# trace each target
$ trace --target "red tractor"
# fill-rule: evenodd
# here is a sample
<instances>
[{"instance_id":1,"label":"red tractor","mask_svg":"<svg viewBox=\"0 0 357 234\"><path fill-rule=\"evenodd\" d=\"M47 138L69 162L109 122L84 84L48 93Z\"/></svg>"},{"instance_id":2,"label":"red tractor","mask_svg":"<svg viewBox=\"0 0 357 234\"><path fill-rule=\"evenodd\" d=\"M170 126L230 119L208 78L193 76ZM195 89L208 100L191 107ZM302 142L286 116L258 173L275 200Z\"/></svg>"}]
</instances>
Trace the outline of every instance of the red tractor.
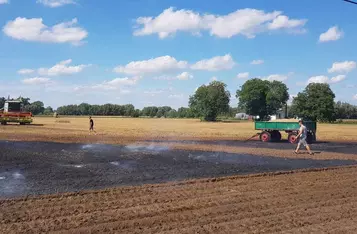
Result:
<instances>
[{"instance_id":1,"label":"red tractor","mask_svg":"<svg viewBox=\"0 0 357 234\"><path fill-rule=\"evenodd\" d=\"M23 105L21 101L11 101L9 100L5 102L4 106L0 111L0 124L5 125L8 123L19 123L20 125L29 124L33 122L32 118L33 116L31 112L24 112L23 109Z\"/></svg>"}]
</instances>

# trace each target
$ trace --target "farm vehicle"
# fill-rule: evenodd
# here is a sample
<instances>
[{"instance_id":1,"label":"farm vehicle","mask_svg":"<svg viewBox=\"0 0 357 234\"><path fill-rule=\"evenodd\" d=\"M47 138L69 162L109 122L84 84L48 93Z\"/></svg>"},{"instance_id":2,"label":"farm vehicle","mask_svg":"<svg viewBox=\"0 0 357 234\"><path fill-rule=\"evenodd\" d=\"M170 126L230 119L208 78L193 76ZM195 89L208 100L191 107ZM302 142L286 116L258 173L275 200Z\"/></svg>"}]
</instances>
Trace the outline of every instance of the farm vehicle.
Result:
<instances>
[{"instance_id":1,"label":"farm vehicle","mask_svg":"<svg viewBox=\"0 0 357 234\"><path fill-rule=\"evenodd\" d=\"M21 101L12 101L8 100L6 101L5 102L4 107L0 109L0 124L5 125L8 123L18 123L21 125L29 124L33 122L32 118L33 116L31 112L27 112L23 111L23 105Z\"/></svg>"},{"instance_id":2,"label":"farm vehicle","mask_svg":"<svg viewBox=\"0 0 357 234\"><path fill-rule=\"evenodd\" d=\"M282 137L281 132L284 132L288 134L288 141L293 144L297 142L297 137L299 129L300 128L299 123L295 122L270 122L258 121L256 122L255 123L255 130L261 130L260 136L260 140L263 142L281 141ZM311 121L307 121L303 123L307 128L308 132L307 137L307 141L308 143L312 143L316 141L316 122Z\"/></svg>"}]
</instances>

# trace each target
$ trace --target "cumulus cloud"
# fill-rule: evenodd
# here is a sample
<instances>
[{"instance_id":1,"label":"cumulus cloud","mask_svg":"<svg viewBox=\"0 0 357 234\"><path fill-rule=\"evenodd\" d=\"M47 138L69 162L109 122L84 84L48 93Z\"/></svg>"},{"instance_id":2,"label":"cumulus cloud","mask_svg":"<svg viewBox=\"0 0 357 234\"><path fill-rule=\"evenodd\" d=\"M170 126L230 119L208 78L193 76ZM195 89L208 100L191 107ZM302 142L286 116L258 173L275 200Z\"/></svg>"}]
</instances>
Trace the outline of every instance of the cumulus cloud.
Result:
<instances>
[{"instance_id":1,"label":"cumulus cloud","mask_svg":"<svg viewBox=\"0 0 357 234\"><path fill-rule=\"evenodd\" d=\"M318 76L310 77L307 83L309 84L312 83L322 83L331 84L338 83L344 80L345 80L346 76L344 75L340 75L333 77L330 79L326 76Z\"/></svg>"},{"instance_id":2,"label":"cumulus cloud","mask_svg":"<svg viewBox=\"0 0 357 234\"><path fill-rule=\"evenodd\" d=\"M357 94L353 96L353 99L357 100Z\"/></svg>"},{"instance_id":3,"label":"cumulus cloud","mask_svg":"<svg viewBox=\"0 0 357 234\"><path fill-rule=\"evenodd\" d=\"M76 2L76 0L37 0L37 4L38 3L42 4L48 7L54 8L59 7L70 4L75 4Z\"/></svg>"},{"instance_id":4,"label":"cumulus cloud","mask_svg":"<svg viewBox=\"0 0 357 234\"><path fill-rule=\"evenodd\" d=\"M49 78L37 77L33 77L35 78L29 78L22 80L22 83L29 85L36 85L43 84L47 84L51 81L50 80Z\"/></svg>"},{"instance_id":5,"label":"cumulus cloud","mask_svg":"<svg viewBox=\"0 0 357 234\"><path fill-rule=\"evenodd\" d=\"M117 94L128 94L132 91L128 88L135 86L138 82L140 78L141 77L137 77L131 78L126 77L122 78L116 78L112 80L99 83L95 84L83 85L73 87L72 89L77 95L95 92L99 92L104 94L108 94L114 92Z\"/></svg>"},{"instance_id":6,"label":"cumulus cloud","mask_svg":"<svg viewBox=\"0 0 357 234\"><path fill-rule=\"evenodd\" d=\"M278 74L273 74L266 77L261 78L264 80L273 81L280 81L282 82L287 80L289 76L290 75Z\"/></svg>"},{"instance_id":7,"label":"cumulus cloud","mask_svg":"<svg viewBox=\"0 0 357 234\"><path fill-rule=\"evenodd\" d=\"M150 73L159 73L172 71L181 69L185 69L188 65L189 64L185 61L177 61L174 57L168 56L163 56L159 57L147 60L137 61L130 62L130 63L124 66L118 66L113 70L117 73L122 73L130 75L142 75Z\"/></svg>"},{"instance_id":8,"label":"cumulus cloud","mask_svg":"<svg viewBox=\"0 0 357 234\"><path fill-rule=\"evenodd\" d=\"M284 30L303 31L303 28L307 21L304 19L291 19L287 16L283 15L281 11L275 11L267 13L261 10L247 8L245 9L241 9L226 15L203 14L185 9L177 10L172 7L166 9L159 15L155 17L139 17L136 21L136 30L134 31L134 35L141 36L156 34L162 39L171 36L180 31L192 33L194 35L198 35L202 31L209 31L210 34L221 38L230 38L236 35L242 35L248 38L253 38L258 34L269 31Z\"/></svg>"},{"instance_id":9,"label":"cumulus cloud","mask_svg":"<svg viewBox=\"0 0 357 234\"><path fill-rule=\"evenodd\" d=\"M193 75L187 72L184 72L180 74L177 76L177 79L182 80L188 80L193 78Z\"/></svg>"},{"instance_id":10,"label":"cumulus cloud","mask_svg":"<svg viewBox=\"0 0 357 234\"><path fill-rule=\"evenodd\" d=\"M96 89L111 90L116 90L124 87L136 85L140 77L136 77L132 78L124 77L126 78L116 78L110 81L105 81L102 83L94 85L91 86L92 89Z\"/></svg>"},{"instance_id":11,"label":"cumulus cloud","mask_svg":"<svg viewBox=\"0 0 357 234\"><path fill-rule=\"evenodd\" d=\"M244 72L246 73L239 73L237 76L238 79L245 79L249 78L249 72Z\"/></svg>"},{"instance_id":12,"label":"cumulus cloud","mask_svg":"<svg viewBox=\"0 0 357 234\"><path fill-rule=\"evenodd\" d=\"M198 62L191 66L191 69L196 70L216 71L223 70L229 70L233 68L235 64L235 63L231 55L229 54L227 54L223 56L218 56L208 59L204 59Z\"/></svg>"},{"instance_id":13,"label":"cumulus cloud","mask_svg":"<svg viewBox=\"0 0 357 234\"><path fill-rule=\"evenodd\" d=\"M9 0L0 0L0 4L5 4L9 3Z\"/></svg>"},{"instance_id":14,"label":"cumulus cloud","mask_svg":"<svg viewBox=\"0 0 357 234\"><path fill-rule=\"evenodd\" d=\"M356 62L352 61L346 61L342 62L337 62L333 63L332 67L329 69L328 70L329 73L341 72L346 73L350 72L355 69L357 65Z\"/></svg>"},{"instance_id":15,"label":"cumulus cloud","mask_svg":"<svg viewBox=\"0 0 357 234\"><path fill-rule=\"evenodd\" d=\"M305 30L300 27L304 25L305 25L307 21L308 20L302 19L304 20L288 19L290 18L284 15L279 15L270 23L268 25L268 29L273 30L284 29L297 29L296 32L305 32Z\"/></svg>"},{"instance_id":16,"label":"cumulus cloud","mask_svg":"<svg viewBox=\"0 0 357 234\"><path fill-rule=\"evenodd\" d=\"M323 42L334 41L338 40L343 37L343 31L342 31L336 26L329 28L326 32L321 34L319 38L319 42Z\"/></svg>"},{"instance_id":17,"label":"cumulus cloud","mask_svg":"<svg viewBox=\"0 0 357 234\"><path fill-rule=\"evenodd\" d=\"M35 70L31 69L20 69L18 72L18 74L25 75L31 74L35 72Z\"/></svg>"},{"instance_id":18,"label":"cumulus cloud","mask_svg":"<svg viewBox=\"0 0 357 234\"><path fill-rule=\"evenodd\" d=\"M344 80L345 80L346 76L347 75L337 75L339 76L332 77L330 81L330 83L338 83Z\"/></svg>"},{"instance_id":19,"label":"cumulus cloud","mask_svg":"<svg viewBox=\"0 0 357 234\"><path fill-rule=\"evenodd\" d=\"M18 40L38 42L53 43L70 43L74 45L78 45L82 44L84 39L88 36L88 32L82 28L75 26L78 22L76 18L69 22L65 22L57 24L51 27L45 25L42 18L34 18L30 19L18 17L15 20L7 22L3 29L3 31L6 35L10 37Z\"/></svg>"},{"instance_id":20,"label":"cumulus cloud","mask_svg":"<svg viewBox=\"0 0 357 234\"><path fill-rule=\"evenodd\" d=\"M264 60L254 60L250 63L253 65L259 65L264 63Z\"/></svg>"},{"instance_id":21,"label":"cumulus cloud","mask_svg":"<svg viewBox=\"0 0 357 234\"><path fill-rule=\"evenodd\" d=\"M38 69L38 73L41 75L46 76L54 76L67 75L79 73L83 71L86 68L92 65L88 64L88 65L81 64L83 65L72 66L68 65L72 63L72 61L71 59L67 59L69 60L62 61L50 68L42 68Z\"/></svg>"},{"instance_id":22,"label":"cumulus cloud","mask_svg":"<svg viewBox=\"0 0 357 234\"><path fill-rule=\"evenodd\" d=\"M326 76L313 76L315 77L310 77L308 81L308 83L327 83L329 82L329 78Z\"/></svg>"}]
</instances>

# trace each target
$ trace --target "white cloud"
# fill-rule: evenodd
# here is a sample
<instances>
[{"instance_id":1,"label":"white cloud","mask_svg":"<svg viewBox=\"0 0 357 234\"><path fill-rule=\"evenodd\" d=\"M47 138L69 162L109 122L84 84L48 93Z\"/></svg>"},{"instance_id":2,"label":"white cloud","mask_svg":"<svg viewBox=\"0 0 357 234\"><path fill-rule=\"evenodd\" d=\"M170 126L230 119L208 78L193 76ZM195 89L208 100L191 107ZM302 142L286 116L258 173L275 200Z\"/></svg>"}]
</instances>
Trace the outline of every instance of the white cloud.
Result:
<instances>
[{"instance_id":1,"label":"white cloud","mask_svg":"<svg viewBox=\"0 0 357 234\"><path fill-rule=\"evenodd\" d=\"M247 8L238 10L229 14L225 15L202 14L189 10L182 9L180 10L176 10L172 7L164 10L161 14L156 17L139 17L136 21L136 30L134 31L134 35L139 36L158 34L159 38L164 38L175 35L176 32L180 31L189 32L195 35L199 35L201 31L205 30L210 32L210 34L222 38L230 38L239 34L249 38L254 38L257 34L272 30L285 29L298 31L302 31L303 26L306 24L307 20L300 20L290 19L279 11L276 11L267 13L261 10Z\"/></svg>"},{"instance_id":2,"label":"white cloud","mask_svg":"<svg viewBox=\"0 0 357 234\"><path fill-rule=\"evenodd\" d=\"M53 8L59 7L69 4L74 4L77 2L74 0L37 0L37 3L40 3L46 6Z\"/></svg>"},{"instance_id":3,"label":"white cloud","mask_svg":"<svg viewBox=\"0 0 357 234\"><path fill-rule=\"evenodd\" d=\"M272 22L268 24L268 28L272 30L276 30L285 28L288 29L296 29L301 32L304 32L304 30L300 28L306 24L307 20L304 19L302 20L288 19L290 18L284 15L279 15L279 16L275 18Z\"/></svg>"},{"instance_id":4,"label":"white cloud","mask_svg":"<svg viewBox=\"0 0 357 234\"><path fill-rule=\"evenodd\" d=\"M329 78L326 76L313 76L315 77L310 77L307 83L309 84L312 83L329 83Z\"/></svg>"},{"instance_id":5,"label":"white cloud","mask_svg":"<svg viewBox=\"0 0 357 234\"><path fill-rule=\"evenodd\" d=\"M117 90L123 88L123 87L132 86L136 85L140 77L136 77L132 78L124 77L126 78L116 78L110 81L104 81L103 83L97 84L91 86L89 87L93 89L110 90Z\"/></svg>"},{"instance_id":6,"label":"white cloud","mask_svg":"<svg viewBox=\"0 0 357 234\"><path fill-rule=\"evenodd\" d=\"M33 77L35 78L30 78L22 80L23 83L29 85L47 84L51 81L50 80L49 78L37 77Z\"/></svg>"},{"instance_id":7,"label":"white cloud","mask_svg":"<svg viewBox=\"0 0 357 234\"><path fill-rule=\"evenodd\" d=\"M41 42L52 43L70 43L74 45L78 45L82 44L84 39L88 36L88 32L82 28L74 26L78 23L76 18L69 22L60 23L51 27L44 25L42 18L34 18L30 19L18 17L14 21L10 21L4 26L3 31L6 35L15 39L27 41Z\"/></svg>"},{"instance_id":8,"label":"white cloud","mask_svg":"<svg viewBox=\"0 0 357 234\"><path fill-rule=\"evenodd\" d=\"M321 34L319 38L319 42L323 42L334 41L338 40L343 37L343 31L339 30L340 29L336 26L329 28L326 32Z\"/></svg>"},{"instance_id":9,"label":"white cloud","mask_svg":"<svg viewBox=\"0 0 357 234\"><path fill-rule=\"evenodd\" d=\"M130 62L130 63L124 66L118 66L113 70L117 73L122 73L132 75L143 75L149 73L158 73L171 71L186 68L189 64L185 61L177 61L174 57L168 56L163 56L159 57L147 60L137 61Z\"/></svg>"},{"instance_id":10,"label":"white cloud","mask_svg":"<svg viewBox=\"0 0 357 234\"><path fill-rule=\"evenodd\" d=\"M245 79L249 78L249 72L244 72L246 73L239 73L237 76L238 79Z\"/></svg>"},{"instance_id":11,"label":"white cloud","mask_svg":"<svg viewBox=\"0 0 357 234\"><path fill-rule=\"evenodd\" d=\"M261 78L264 80L273 81L280 81L282 82L287 80L289 76L290 75L277 74L273 74L266 77Z\"/></svg>"},{"instance_id":12,"label":"white cloud","mask_svg":"<svg viewBox=\"0 0 357 234\"><path fill-rule=\"evenodd\" d=\"M199 61L190 67L194 70L202 70L211 71L228 70L232 69L234 67L235 63L233 60L233 59L230 54L227 54L223 56L217 56L210 59L204 59L200 61Z\"/></svg>"},{"instance_id":13,"label":"white cloud","mask_svg":"<svg viewBox=\"0 0 357 234\"><path fill-rule=\"evenodd\" d=\"M250 63L253 65L259 65L264 63L264 60L254 60Z\"/></svg>"},{"instance_id":14,"label":"white cloud","mask_svg":"<svg viewBox=\"0 0 357 234\"><path fill-rule=\"evenodd\" d=\"M330 81L330 83L337 83L342 81L345 80L346 76L347 75L337 75L339 76L332 77Z\"/></svg>"},{"instance_id":15,"label":"white cloud","mask_svg":"<svg viewBox=\"0 0 357 234\"><path fill-rule=\"evenodd\" d=\"M10 2L7 0L0 0L0 4L6 4Z\"/></svg>"},{"instance_id":16,"label":"white cloud","mask_svg":"<svg viewBox=\"0 0 357 234\"><path fill-rule=\"evenodd\" d=\"M357 100L357 94L353 96L353 99Z\"/></svg>"},{"instance_id":17,"label":"white cloud","mask_svg":"<svg viewBox=\"0 0 357 234\"><path fill-rule=\"evenodd\" d=\"M344 80L345 80L346 76L344 75L339 75L334 77L333 76L330 80L328 76L316 76L309 78L308 82L307 82L308 84L313 83L320 83L333 84L338 83Z\"/></svg>"},{"instance_id":18,"label":"white cloud","mask_svg":"<svg viewBox=\"0 0 357 234\"><path fill-rule=\"evenodd\" d=\"M24 75L31 74L35 72L35 70L31 69L20 69L18 72L18 74Z\"/></svg>"},{"instance_id":19,"label":"white cloud","mask_svg":"<svg viewBox=\"0 0 357 234\"><path fill-rule=\"evenodd\" d=\"M182 80L186 80L194 78L193 77L193 75L187 72L184 72L180 74L177 76L177 79Z\"/></svg>"},{"instance_id":20,"label":"white cloud","mask_svg":"<svg viewBox=\"0 0 357 234\"><path fill-rule=\"evenodd\" d=\"M72 60L71 59L67 59L69 60L62 61L50 68L42 68L38 69L38 73L41 75L46 76L53 76L68 75L82 72L84 69L92 65L89 65L91 64L85 65L70 66L68 65L72 63Z\"/></svg>"},{"instance_id":21,"label":"white cloud","mask_svg":"<svg viewBox=\"0 0 357 234\"><path fill-rule=\"evenodd\" d=\"M346 73L350 72L355 69L357 65L356 62L352 61L345 61L343 62L337 62L333 63L332 67L329 69L328 70L329 73L339 72L343 72Z\"/></svg>"}]
</instances>

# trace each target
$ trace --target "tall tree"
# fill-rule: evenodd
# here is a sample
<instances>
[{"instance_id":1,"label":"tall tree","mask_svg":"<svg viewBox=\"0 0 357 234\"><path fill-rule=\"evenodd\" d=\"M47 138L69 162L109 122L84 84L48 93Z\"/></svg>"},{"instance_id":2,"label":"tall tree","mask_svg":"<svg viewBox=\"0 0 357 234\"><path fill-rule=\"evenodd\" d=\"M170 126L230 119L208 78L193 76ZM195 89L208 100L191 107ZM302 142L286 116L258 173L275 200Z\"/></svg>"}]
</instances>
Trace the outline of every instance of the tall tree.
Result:
<instances>
[{"instance_id":1,"label":"tall tree","mask_svg":"<svg viewBox=\"0 0 357 234\"><path fill-rule=\"evenodd\" d=\"M248 115L258 116L262 119L267 119L269 115L273 115L281 108L286 104L289 98L288 88L285 84L279 81L269 81L255 78L245 82L239 91L237 90L236 96L239 100L239 109L243 109Z\"/></svg>"},{"instance_id":2,"label":"tall tree","mask_svg":"<svg viewBox=\"0 0 357 234\"><path fill-rule=\"evenodd\" d=\"M193 112L199 116L204 118L204 120L209 121L215 121L218 115L222 113L225 113L229 111L230 93L226 90L226 86L223 82L217 81L213 81L208 85L203 85L197 89L194 95L190 97L189 101L189 105Z\"/></svg>"},{"instance_id":3,"label":"tall tree","mask_svg":"<svg viewBox=\"0 0 357 234\"><path fill-rule=\"evenodd\" d=\"M54 111L53 111L52 107L48 106L48 108L47 106L43 112L44 115L53 115Z\"/></svg>"},{"instance_id":4,"label":"tall tree","mask_svg":"<svg viewBox=\"0 0 357 234\"><path fill-rule=\"evenodd\" d=\"M44 111L45 110L43 102L39 101L36 101L30 104L31 105L26 106L26 110L30 112L34 115L42 114Z\"/></svg>"},{"instance_id":5,"label":"tall tree","mask_svg":"<svg viewBox=\"0 0 357 234\"><path fill-rule=\"evenodd\" d=\"M298 117L315 121L328 122L336 121L334 105L334 101L335 95L328 84L315 83L311 83L306 87L304 91L299 93L293 100L292 107L294 111Z\"/></svg>"}]
</instances>

